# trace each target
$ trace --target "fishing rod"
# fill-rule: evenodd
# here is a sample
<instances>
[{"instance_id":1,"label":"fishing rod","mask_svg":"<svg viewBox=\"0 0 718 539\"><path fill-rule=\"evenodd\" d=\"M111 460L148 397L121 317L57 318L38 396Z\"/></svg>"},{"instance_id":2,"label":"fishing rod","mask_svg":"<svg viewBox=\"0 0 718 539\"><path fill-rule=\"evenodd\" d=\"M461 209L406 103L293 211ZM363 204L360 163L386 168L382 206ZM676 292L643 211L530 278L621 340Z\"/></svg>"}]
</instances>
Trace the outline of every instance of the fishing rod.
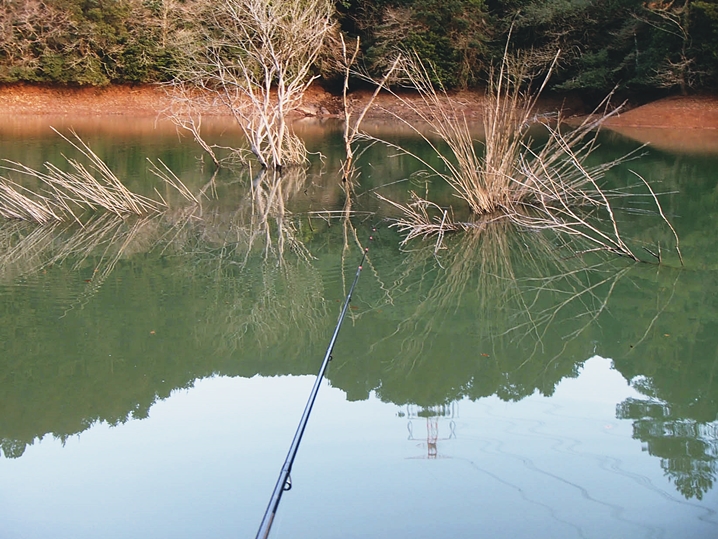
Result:
<instances>
[{"instance_id":1,"label":"fishing rod","mask_svg":"<svg viewBox=\"0 0 718 539\"><path fill-rule=\"evenodd\" d=\"M293 463L323 378L329 363L332 359L332 352L351 300L352 296L369 249L365 248L360 262L357 268L353 282L344 301L343 307L316 379L283 466L257 534L255 539L267 539L283 493L291 489L292 484L290 475Z\"/></svg>"}]
</instances>

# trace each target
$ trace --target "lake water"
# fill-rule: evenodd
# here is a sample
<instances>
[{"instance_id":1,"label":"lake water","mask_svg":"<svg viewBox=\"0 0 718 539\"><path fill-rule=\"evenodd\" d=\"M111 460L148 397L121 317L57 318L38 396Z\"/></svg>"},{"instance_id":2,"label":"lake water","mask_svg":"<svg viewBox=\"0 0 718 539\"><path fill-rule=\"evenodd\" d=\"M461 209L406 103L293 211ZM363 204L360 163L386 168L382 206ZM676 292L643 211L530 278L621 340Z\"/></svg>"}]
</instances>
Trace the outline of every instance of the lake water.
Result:
<instances>
[{"instance_id":1,"label":"lake water","mask_svg":"<svg viewBox=\"0 0 718 539\"><path fill-rule=\"evenodd\" d=\"M212 180L212 167L191 142L146 120L123 120L75 124L82 137L132 189L152 195L156 187L171 204L167 213L142 220L85 216L84 229L75 224L44 227L7 221L0 228L0 479L0 538L254 538L365 245L371 248L293 469L293 489L284 494L270 537L305 538L710 538L718 536L718 259L715 231L718 224L718 155L649 149L644 156L614 170L606 180L618 188L631 180L633 169L652 183L680 237L684 267L672 248L675 242L647 198L618 208L619 223L635 249L662 244L662 265L562 252L553 236L496 225L479 234L448 236L435 256L435 239L400 247L401 237L385 218L396 214L374 194L404 201L411 190L423 194L428 186L415 161L375 144L364 153L350 222L339 217L347 207L338 177L342 143L337 124L307 124L297 127L315 156L308 171L287 176L275 189L251 189L251 173L222 171ZM0 131L0 157L39 167L46 161L61 163L73 150L47 128L51 119L6 119ZM147 159L164 162L194 190L208 193L200 209L190 207L150 174ZM633 141L606 132L596 159L611 159L638 147ZM408 133L391 132L392 139L421 153L420 143ZM211 133L225 143L236 139L224 125ZM450 202L450 196L434 183L429 191ZM72 120L53 119L54 124L68 129Z\"/></svg>"}]
</instances>

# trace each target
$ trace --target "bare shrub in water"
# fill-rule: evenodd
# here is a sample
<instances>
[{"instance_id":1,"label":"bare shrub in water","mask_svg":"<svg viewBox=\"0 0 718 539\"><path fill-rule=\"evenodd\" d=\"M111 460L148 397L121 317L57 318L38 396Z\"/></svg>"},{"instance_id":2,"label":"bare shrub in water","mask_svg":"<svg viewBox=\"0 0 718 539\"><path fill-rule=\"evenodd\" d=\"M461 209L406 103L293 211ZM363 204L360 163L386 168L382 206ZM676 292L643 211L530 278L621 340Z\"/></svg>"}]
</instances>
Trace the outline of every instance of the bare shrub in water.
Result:
<instances>
[{"instance_id":1,"label":"bare shrub in water","mask_svg":"<svg viewBox=\"0 0 718 539\"><path fill-rule=\"evenodd\" d=\"M70 170L66 171L51 163L45 163L45 171L35 170L21 163L8 161L5 169L39 181L44 189L44 193L35 193L26 188L15 188L13 182L5 178L0 178L1 191L4 195L0 201L0 212L4 217L28 220L45 223L51 220L65 220L69 216L77 220L76 212L85 208L96 209L100 208L121 217L129 215L145 215L163 210L164 204L128 190L105 163L74 133L75 142L57 132L88 160L88 167L76 159L66 158Z\"/></svg>"},{"instance_id":2,"label":"bare shrub in water","mask_svg":"<svg viewBox=\"0 0 718 539\"><path fill-rule=\"evenodd\" d=\"M62 220L61 208L50 198L36 194L8 179L0 177L0 216L6 219L32 221L42 224Z\"/></svg>"},{"instance_id":3,"label":"bare shrub in water","mask_svg":"<svg viewBox=\"0 0 718 539\"><path fill-rule=\"evenodd\" d=\"M363 137L360 130L363 120L373 105L380 92L384 90L393 74L399 66L402 57L397 57L388 68L381 81L377 84L371 97L359 113L356 119L352 119L353 110L349 104L347 95L350 76L353 74L371 81L371 79L353 70L360 50L360 43L357 37L353 53L348 55L346 44L343 36L341 36L342 58L342 67L344 74L344 80L342 94L342 98L344 118L344 125L343 138L345 146L346 159L342 165L342 182L348 184L348 190L351 191L352 181L359 175L355 165L355 142Z\"/></svg>"},{"instance_id":4,"label":"bare shrub in water","mask_svg":"<svg viewBox=\"0 0 718 539\"><path fill-rule=\"evenodd\" d=\"M639 259L621 237L610 200L616 194L603 189L600 182L610 168L635 156L631 154L610 162L589 166L588 159L596 147L596 140L602 123L616 112L608 112L608 98L577 127L564 132L561 115L554 122L536 115L537 102L559 55L554 60L539 90L533 94L521 90L526 78L523 61L510 59L507 50L498 73L491 78L483 113L485 137L483 154L479 153L468 122L451 97L441 88L436 88L432 82L437 76L415 56L404 56L401 68L404 81L420 94L422 107L395 94L430 130L429 134L401 116L395 116L421 136L441 162L441 170L426 160L398 146L396 148L417 158L436 176L447 182L457 197L466 203L471 214L484 224L486 215L494 219L507 219L525 228L555 230L580 241L578 252L606 250L635 260ZM406 205L387 200L404 214L393 225L407 234L406 241L418 237L477 227L475 221L456 222L452 211L415 195L414 200ZM530 126L539 123L547 130L548 140L537 150L528 132ZM448 146L448 152L440 150L435 136ZM601 224L596 215L609 225ZM659 205L659 214L666 219Z\"/></svg>"},{"instance_id":5,"label":"bare shrub in water","mask_svg":"<svg viewBox=\"0 0 718 539\"><path fill-rule=\"evenodd\" d=\"M86 158L88 165L66 157L68 172L51 163L45 163L45 171L34 169L21 163L8 161L4 169L25 176L38 184L31 189L0 176L0 216L10 220L29 221L41 224L71 221L79 223L84 233L76 236L85 244L95 228L107 232L111 227L99 227L95 212L84 214L88 210L105 209L104 216L119 218L112 226L133 215L142 217L141 223L148 222L156 217L173 224L175 241L180 238L189 220L205 221L209 216L204 214L203 203L215 189L215 175L197 193L193 193L163 161L150 162L150 170L167 186L180 195L182 201L175 212L170 212L170 203L155 189L159 201L135 193L126 188L103 161L74 133L75 141L59 134ZM229 242L235 250L244 244L248 254L256 243L262 243L266 256L271 255L281 264L286 248L294 252L302 259L308 260L311 256L302 242L291 215L286 209L287 200L298 193L306 182L306 172L303 167L290 167L282 171L261 169L251 182L251 192L233 213L243 217L241 225L229 227L228 233L234 237ZM206 226L203 234L207 240L223 227ZM149 229L143 224L142 230Z\"/></svg>"},{"instance_id":6,"label":"bare shrub in water","mask_svg":"<svg viewBox=\"0 0 718 539\"><path fill-rule=\"evenodd\" d=\"M193 51L188 51L186 60L170 88L170 95L185 102L188 95L195 95L200 99L206 98L209 105L221 107L230 112L245 135L252 153L264 168L276 168L305 163L307 155L305 145L292 131L287 122L287 115L300 106L305 91L316 77L311 70L323 47L326 38L334 28L334 4L328 0L287 0L280 2L265 0L223 0L208 6L206 18L209 22L204 42ZM198 125L179 114L173 115L183 128L190 130L195 138L201 140ZM197 89L199 93L188 92L188 88ZM207 151L210 145L202 144Z\"/></svg>"}]
</instances>

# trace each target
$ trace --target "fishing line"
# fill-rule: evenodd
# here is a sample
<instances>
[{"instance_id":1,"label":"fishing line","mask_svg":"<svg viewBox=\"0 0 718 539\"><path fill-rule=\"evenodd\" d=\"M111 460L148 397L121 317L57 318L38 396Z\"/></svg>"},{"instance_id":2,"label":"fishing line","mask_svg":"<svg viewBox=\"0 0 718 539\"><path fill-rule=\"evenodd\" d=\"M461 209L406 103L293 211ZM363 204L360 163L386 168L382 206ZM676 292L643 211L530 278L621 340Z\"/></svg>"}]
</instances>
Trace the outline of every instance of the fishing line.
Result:
<instances>
[{"instance_id":1,"label":"fishing line","mask_svg":"<svg viewBox=\"0 0 718 539\"><path fill-rule=\"evenodd\" d=\"M330 341L322 363L289 450L255 539L267 539L283 493L292 488L291 473L292 466L323 378L329 363L332 359L332 354L341 326L346 314L366 258L369 249L365 248L351 286L346 297L337 323ZM373 240L373 236L370 236L369 240Z\"/></svg>"}]
</instances>

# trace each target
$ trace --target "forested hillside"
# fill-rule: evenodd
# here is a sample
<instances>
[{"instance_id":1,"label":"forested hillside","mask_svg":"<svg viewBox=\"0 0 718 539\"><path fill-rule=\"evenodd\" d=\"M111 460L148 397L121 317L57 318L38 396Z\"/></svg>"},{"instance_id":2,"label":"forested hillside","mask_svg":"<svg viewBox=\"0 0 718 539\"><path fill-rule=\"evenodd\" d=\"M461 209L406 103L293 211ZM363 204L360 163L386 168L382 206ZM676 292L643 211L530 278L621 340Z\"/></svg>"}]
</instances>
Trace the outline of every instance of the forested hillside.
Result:
<instances>
[{"instance_id":1,"label":"forested hillside","mask_svg":"<svg viewBox=\"0 0 718 539\"><path fill-rule=\"evenodd\" d=\"M396 47L413 50L435 66L438 76L448 88L480 87L488 70L501 57L509 30L513 24L512 49L525 54L523 61L531 67L541 68L561 49L559 68L552 80L553 90L602 95L616 86L630 93L713 91L718 90L718 0L641 1L637 0L336 0L337 27L348 37L360 36L362 47L361 65L372 75L379 77ZM104 85L112 83L145 83L171 79L187 50L202 46L212 28L213 6L226 0L0 0L0 82L25 82L83 85ZM331 71L321 70L326 80L331 83ZM329 57L339 51L328 50Z\"/></svg>"}]
</instances>

